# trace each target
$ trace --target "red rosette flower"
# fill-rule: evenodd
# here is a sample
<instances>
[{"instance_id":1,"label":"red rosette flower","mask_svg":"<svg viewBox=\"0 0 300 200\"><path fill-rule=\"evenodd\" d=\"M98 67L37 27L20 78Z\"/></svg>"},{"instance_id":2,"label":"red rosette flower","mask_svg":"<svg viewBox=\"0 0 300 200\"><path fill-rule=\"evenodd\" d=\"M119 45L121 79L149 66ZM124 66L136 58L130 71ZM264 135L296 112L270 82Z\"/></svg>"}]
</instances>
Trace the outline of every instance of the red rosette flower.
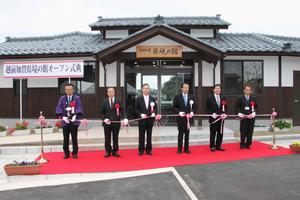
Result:
<instances>
[{"instance_id":1,"label":"red rosette flower","mask_svg":"<svg viewBox=\"0 0 300 200\"><path fill-rule=\"evenodd\" d=\"M117 112L117 116L119 116L119 111L120 105L121 104L117 103L115 104L115 108Z\"/></svg>"},{"instance_id":2,"label":"red rosette flower","mask_svg":"<svg viewBox=\"0 0 300 200\"><path fill-rule=\"evenodd\" d=\"M119 109L120 108L120 104L116 103L115 106L116 109Z\"/></svg>"},{"instance_id":3,"label":"red rosette flower","mask_svg":"<svg viewBox=\"0 0 300 200\"><path fill-rule=\"evenodd\" d=\"M221 104L225 106L227 103L225 100L222 100Z\"/></svg>"},{"instance_id":4,"label":"red rosette flower","mask_svg":"<svg viewBox=\"0 0 300 200\"><path fill-rule=\"evenodd\" d=\"M75 107L76 105L75 101L71 101L73 102L70 102L70 107Z\"/></svg>"},{"instance_id":5,"label":"red rosette flower","mask_svg":"<svg viewBox=\"0 0 300 200\"><path fill-rule=\"evenodd\" d=\"M252 112L255 112L254 107L255 107L255 103L256 102L252 101L250 103L252 110L251 108Z\"/></svg>"},{"instance_id":6,"label":"red rosette flower","mask_svg":"<svg viewBox=\"0 0 300 200\"><path fill-rule=\"evenodd\" d=\"M222 103L222 112L225 112L225 107L227 103L225 100L222 100L221 105Z\"/></svg>"}]
</instances>

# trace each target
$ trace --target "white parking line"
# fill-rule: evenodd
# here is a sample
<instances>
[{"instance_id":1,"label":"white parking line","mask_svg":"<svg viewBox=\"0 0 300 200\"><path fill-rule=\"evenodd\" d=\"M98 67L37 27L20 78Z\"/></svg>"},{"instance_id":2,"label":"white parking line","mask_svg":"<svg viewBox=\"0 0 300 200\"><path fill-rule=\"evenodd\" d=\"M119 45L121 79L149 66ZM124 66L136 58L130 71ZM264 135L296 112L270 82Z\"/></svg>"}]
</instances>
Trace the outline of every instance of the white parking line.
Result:
<instances>
[{"instance_id":1,"label":"white parking line","mask_svg":"<svg viewBox=\"0 0 300 200\"><path fill-rule=\"evenodd\" d=\"M98 181L118 179L125 178L135 177L140 176L156 174L168 172L172 172L172 168L163 168L146 170L132 171L125 172L103 173L84 173L68 174L50 175L46 175L24 176L19 176L13 177L14 181L11 183L0 184L0 191L19 189L36 187L51 186L69 184Z\"/></svg>"},{"instance_id":2,"label":"white parking line","mask_svg":"<svg viewBox=\"0 0 300 200\"><path fill-rule=\"evenodd\" d=\"M98 181L111 180L127 178L164 173L168 172L172 172L189 197L193 200L199 200L187 184L174 167L167 167L169 168L164 168L145 170L131 171L125 172L103 173L82 173L66 174L46 175L24 176L19 176L13 177L14 181L11 183L4 184L0 184L0 191L12 190L19 189L36 187L55 186L60 185L80 183Z\"/></svg>"},{"instance_id":3,"label":"white parking line","mask_svg":"<svg viewBox=\"0 0 300 200\"><path fill-rule=\"evenodd\" d=\"M173 173L183 188L189 196L191 199L192 200L198 200L198 198L196 196L184 180L173 166L172 169L171 169Z\"/></svg>"}]
</instances>

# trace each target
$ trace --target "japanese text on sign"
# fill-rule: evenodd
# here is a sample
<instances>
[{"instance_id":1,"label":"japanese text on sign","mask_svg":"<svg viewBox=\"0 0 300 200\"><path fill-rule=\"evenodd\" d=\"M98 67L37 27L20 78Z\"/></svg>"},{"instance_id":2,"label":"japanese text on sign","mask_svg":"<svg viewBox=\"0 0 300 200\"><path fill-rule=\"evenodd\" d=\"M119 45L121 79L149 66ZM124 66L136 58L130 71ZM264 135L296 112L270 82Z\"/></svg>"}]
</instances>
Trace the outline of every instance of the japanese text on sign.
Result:
<instances>
[{"instance_id":1,"label":"japanese text on sign","mask_svg":"<svg viewBox=\"0 0 300 200\"><path fill-rule=\"evenodd\" d=\"M137 46L136 49L136 57L139 58L181 58L182 56L182 47L180 46Z\"/></svg>"},{"instance_id":2,"label":"japanese text on sign","mask_svg":"<svg viewBox=\"0 0 300 200\"><path fill-rule=\"evenodd\" d=\"M6 78L27 78L50 77L83 77L84 73L83 66L84 68L84 62L81 60L63 60L59 61L35 61L13 62L5 62L3 66L4 66L3 76Z\"/></svg>"}]
</instances>

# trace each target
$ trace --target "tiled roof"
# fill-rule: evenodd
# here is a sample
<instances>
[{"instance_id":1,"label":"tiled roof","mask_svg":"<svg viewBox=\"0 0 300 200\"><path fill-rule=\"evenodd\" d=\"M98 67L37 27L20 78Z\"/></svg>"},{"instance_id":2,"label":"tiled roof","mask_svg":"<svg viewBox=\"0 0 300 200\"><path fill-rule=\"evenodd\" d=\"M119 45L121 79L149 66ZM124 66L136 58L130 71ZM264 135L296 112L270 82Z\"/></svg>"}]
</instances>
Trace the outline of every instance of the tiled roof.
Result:
<instances>
[{"instance_id":1,"label":"tiled roof","mask_svg":"<svg viewBox=\"0 0 300 200\"><path fill-rule=\"evenodd\" d=\"M97 52L104 48L111 45L115 41L111 40L102 40L99 34L86 33L82 32L72 32L58 35L41 37L35 37L13 38L7 38L6 42L0 43L0 55L27 55L50 54L55 54L92 53Z\"/></svg>"},{"instance_id":2,"label":"tiled roof","mask_svg":"<svg viewBox=\"0 0 300 200\"><path fill-rule=\"evenodd\" d=\"M144 17L122 18L105 18L99 17L97 21L91 24L90 23L90 27L100 27L127 26L147 26L151 25L156 22L155 21L159 19L164 21L164 23L173 26L183 25L198 26L228 26L231 24L219 18L218 16L214 17L193 16L187 17L164 17L158 16L156 17Z\"/></svg>"},{"instance_id":3,"label":"tiled roof","mask_svg":"<svg viewBox=\"0 0 300 200\"><path fill-rule=\"evenodd\" d=\"M296 38L279 36L273 36L255 33L219 33L217 38L205 38L199 39L202 41L209 45L210 45L220 50L227 52L300 52L300 38ZM286 42L291 44L290 48L285 49Z\"/></svg>"},{"instance_id":4,"label":"tiled roof","mask_svg":"<svg viewBox=\"0 0 300 200\"><path fill-rule=\"evenodd\" d=\"M49 54L93 54L101 51L125 39L117 40L109 40L101 39L100 35L96 34L80 32L73 32L64 34L45 37L8 38L6 42L0 43L0 56L36 55ZM253 33L219 33L217 38L197 38L190 36L194 39L202 42L224 52L265 52L300 53L300 38L268 35ZM173 27L169 27L182 33L182 34L190 35ZM291 43L290 48L284 48L286 43ZM129 36L130 37L134 36L134 34ZM144 28L147 30L148 27Z\"/></svg>"},{"instance_id":5,"label":"tiled roof","mask_svg":"<svg viewBox=\"0 0 300 200\"><path fill-rule=\"evenodd\" d=\"M300 37L288 37L284 36L270 35L264 35L264 36L280 42L283 43L291 43L291 47L290 51L299 51L300 49Z\"/></svg>"}]
</instances>

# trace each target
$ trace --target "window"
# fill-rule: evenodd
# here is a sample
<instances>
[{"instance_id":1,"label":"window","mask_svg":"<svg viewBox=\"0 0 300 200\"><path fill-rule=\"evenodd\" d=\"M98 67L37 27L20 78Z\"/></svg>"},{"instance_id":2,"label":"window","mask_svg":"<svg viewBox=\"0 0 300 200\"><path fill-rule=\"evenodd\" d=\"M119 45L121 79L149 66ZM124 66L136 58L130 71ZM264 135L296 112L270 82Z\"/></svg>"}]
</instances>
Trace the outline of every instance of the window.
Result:
<instances>
[{"instance_id":1,"label":"window","mask_svg":"<svg viewBox=\"0 0 300 200\"><path fill-rule=\"evenodd\" d=\"M244 61L243 70L244 68L244 83L250 83L252 86L254 94L260 94L262 93L263 81L263 65L262 61Z\"/></svg>"},{"instance_id":2,"label":"window","mask_svg":"<svg viewBox=\"0 0 300 200\"><path fill-rule=\"evenodd\" d=\"M84 62L84 77L82 78L73 78L72 77L71 82L75 87L75 93L78 94L95 94L96 87L95 86L95 62ZM63 79L59 79L59 86L60 94L64 94L64 87L69 81L69 79L67 78L61 78Z\"/></svg>"},{"instance_id":3,"label":"window","mask_svg":"<svg viewBox=\"0 0 300 200\"><path fill-rule=\"evenodd\" d=\"M14 94L15 96L19 96L20 94L20 79L14 79L13 82ZM22 92L23 96L26 95L27 95L27 79L22 79Z\"/></svg>"},{"instance_id":4,"label":"window","mask_svg":"<svg viewBox=\"0 0 300 200\"><path fill-rule=\"evenodd\" d=\"M237 95L242 93L242 89L244 84L249 83L252 85L254 95L255 94L260 94L262 93L263 81L263 61L254 61L248 60L244 61L238 60L232 60L230 61L223 61L224 65L224 93L227 95Z\"/></svg>"}]
</instances>

